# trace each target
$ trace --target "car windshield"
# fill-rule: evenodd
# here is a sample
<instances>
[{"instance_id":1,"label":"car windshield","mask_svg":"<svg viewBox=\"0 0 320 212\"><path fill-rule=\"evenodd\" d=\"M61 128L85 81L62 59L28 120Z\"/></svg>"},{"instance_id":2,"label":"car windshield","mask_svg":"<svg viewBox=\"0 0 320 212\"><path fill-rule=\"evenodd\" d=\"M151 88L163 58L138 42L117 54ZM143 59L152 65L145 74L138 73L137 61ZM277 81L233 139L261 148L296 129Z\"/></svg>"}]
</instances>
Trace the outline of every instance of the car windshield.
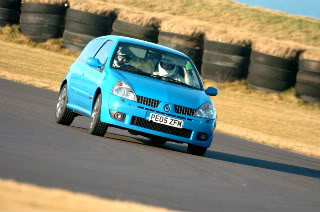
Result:
<instances>
[{"instance_id":1,"label":"car windshield","mask_svg":"<svg viewBox=\"0 0 320 212\"><path fill-rule=\"evenodd\" d=\"M125 43L120 43L114 55L111 65L113 68L121 70L151 77L164 81L166 81L197 89L202 89L202 83L198 73L192 62L187 58L170 53L147 47Z\"/></svg>"}]
</instances>

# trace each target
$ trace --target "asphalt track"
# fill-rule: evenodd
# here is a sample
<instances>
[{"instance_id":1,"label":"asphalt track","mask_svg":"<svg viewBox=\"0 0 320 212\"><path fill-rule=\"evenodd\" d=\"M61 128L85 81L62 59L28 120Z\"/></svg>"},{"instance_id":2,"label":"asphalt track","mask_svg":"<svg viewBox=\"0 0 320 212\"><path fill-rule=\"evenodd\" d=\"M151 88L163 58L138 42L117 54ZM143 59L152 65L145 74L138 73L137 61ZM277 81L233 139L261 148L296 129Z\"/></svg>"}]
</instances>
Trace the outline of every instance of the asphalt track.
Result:
<instances>
[{"instance_id":1,"label":"asphalt track","mask_svg":"<svg viewBox=\"0 0 320 212\"><path fill-rule=\"evenodd\" d=\"M0 80L0 178L9 179L50 187L56 187L79 192L84 192L107 198L133 201L185 211L291 211L320 211L320 160L269 147L219 133L215 137L213 145L207 152L205 157L194 156L186 153L186 146L172 143L164 145L153 145L145 138L128 134L127 131L110 128L104 138L88 135L88 119L81 117L76 118L71 127L62 126L55 123L54 116L57 94L49 91L4 80Z\"/></svg>"}]
</instances>

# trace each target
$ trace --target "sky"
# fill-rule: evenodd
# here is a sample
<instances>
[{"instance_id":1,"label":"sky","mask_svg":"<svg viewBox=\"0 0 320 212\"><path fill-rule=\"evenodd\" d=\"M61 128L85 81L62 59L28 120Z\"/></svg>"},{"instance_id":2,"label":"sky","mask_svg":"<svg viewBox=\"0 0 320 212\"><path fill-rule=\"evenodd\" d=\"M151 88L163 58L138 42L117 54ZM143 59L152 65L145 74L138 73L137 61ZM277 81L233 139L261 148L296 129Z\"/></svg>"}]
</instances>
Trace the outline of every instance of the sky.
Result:
<instances>
[{"instance_id":1,"label":"sky","mask_svg":"<svg viewBox=\"0 0 320 212\"><path fill-rule=\"evenodd\" d=\"M285 12L289 14L305 16L311 16L311 17L320 19L320 0L235 0L239 2L247 4L251 6L261 6L270 9L275 10L279 10Z\"/></svg>"}]
</instances>

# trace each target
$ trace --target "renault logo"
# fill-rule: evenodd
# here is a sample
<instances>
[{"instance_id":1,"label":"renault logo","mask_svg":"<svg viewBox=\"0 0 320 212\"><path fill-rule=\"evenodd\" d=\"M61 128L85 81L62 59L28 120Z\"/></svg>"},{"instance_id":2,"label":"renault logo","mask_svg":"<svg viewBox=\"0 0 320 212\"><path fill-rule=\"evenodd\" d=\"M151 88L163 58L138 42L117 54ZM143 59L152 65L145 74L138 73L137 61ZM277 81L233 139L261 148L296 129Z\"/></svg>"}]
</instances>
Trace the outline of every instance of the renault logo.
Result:
<instances>
[{"instance_id":1,"label":"renault logo","mask_svg":"<svg viewBox=\"0 0 320 212\"><path fill-rule=\"evenodd\" d=\"M166 104L163 109L164 109L165 113L166 112L170 111L170 105L168 104Z\"/></svg>"}]
</instances>

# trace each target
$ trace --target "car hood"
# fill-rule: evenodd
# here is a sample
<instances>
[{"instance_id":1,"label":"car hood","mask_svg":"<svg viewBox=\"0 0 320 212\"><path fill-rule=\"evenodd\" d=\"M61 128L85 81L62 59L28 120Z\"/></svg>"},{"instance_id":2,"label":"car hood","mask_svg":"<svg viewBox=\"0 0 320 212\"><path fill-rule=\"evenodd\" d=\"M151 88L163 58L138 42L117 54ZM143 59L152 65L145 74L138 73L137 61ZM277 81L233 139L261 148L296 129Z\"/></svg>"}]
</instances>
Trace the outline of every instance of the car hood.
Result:
<instances>
[{"instance_id":1,"label":"car hood","mask_svg":"<svg viewBox=\"0 0 320 212\"><path fill-rule=\"evenodd\" d=\"M170 82L163 81L155 78L150 77L122 71L114 71L114 73L118 78L126 83L131 87L132 87L136 94L137 95L159 100L163 102L170 103L191 108L198 109L202 104L206 103L211 102L211 100L206 93L202 90L193 89L186 86L181 85Z\"/></svg>"}]
</instances>

